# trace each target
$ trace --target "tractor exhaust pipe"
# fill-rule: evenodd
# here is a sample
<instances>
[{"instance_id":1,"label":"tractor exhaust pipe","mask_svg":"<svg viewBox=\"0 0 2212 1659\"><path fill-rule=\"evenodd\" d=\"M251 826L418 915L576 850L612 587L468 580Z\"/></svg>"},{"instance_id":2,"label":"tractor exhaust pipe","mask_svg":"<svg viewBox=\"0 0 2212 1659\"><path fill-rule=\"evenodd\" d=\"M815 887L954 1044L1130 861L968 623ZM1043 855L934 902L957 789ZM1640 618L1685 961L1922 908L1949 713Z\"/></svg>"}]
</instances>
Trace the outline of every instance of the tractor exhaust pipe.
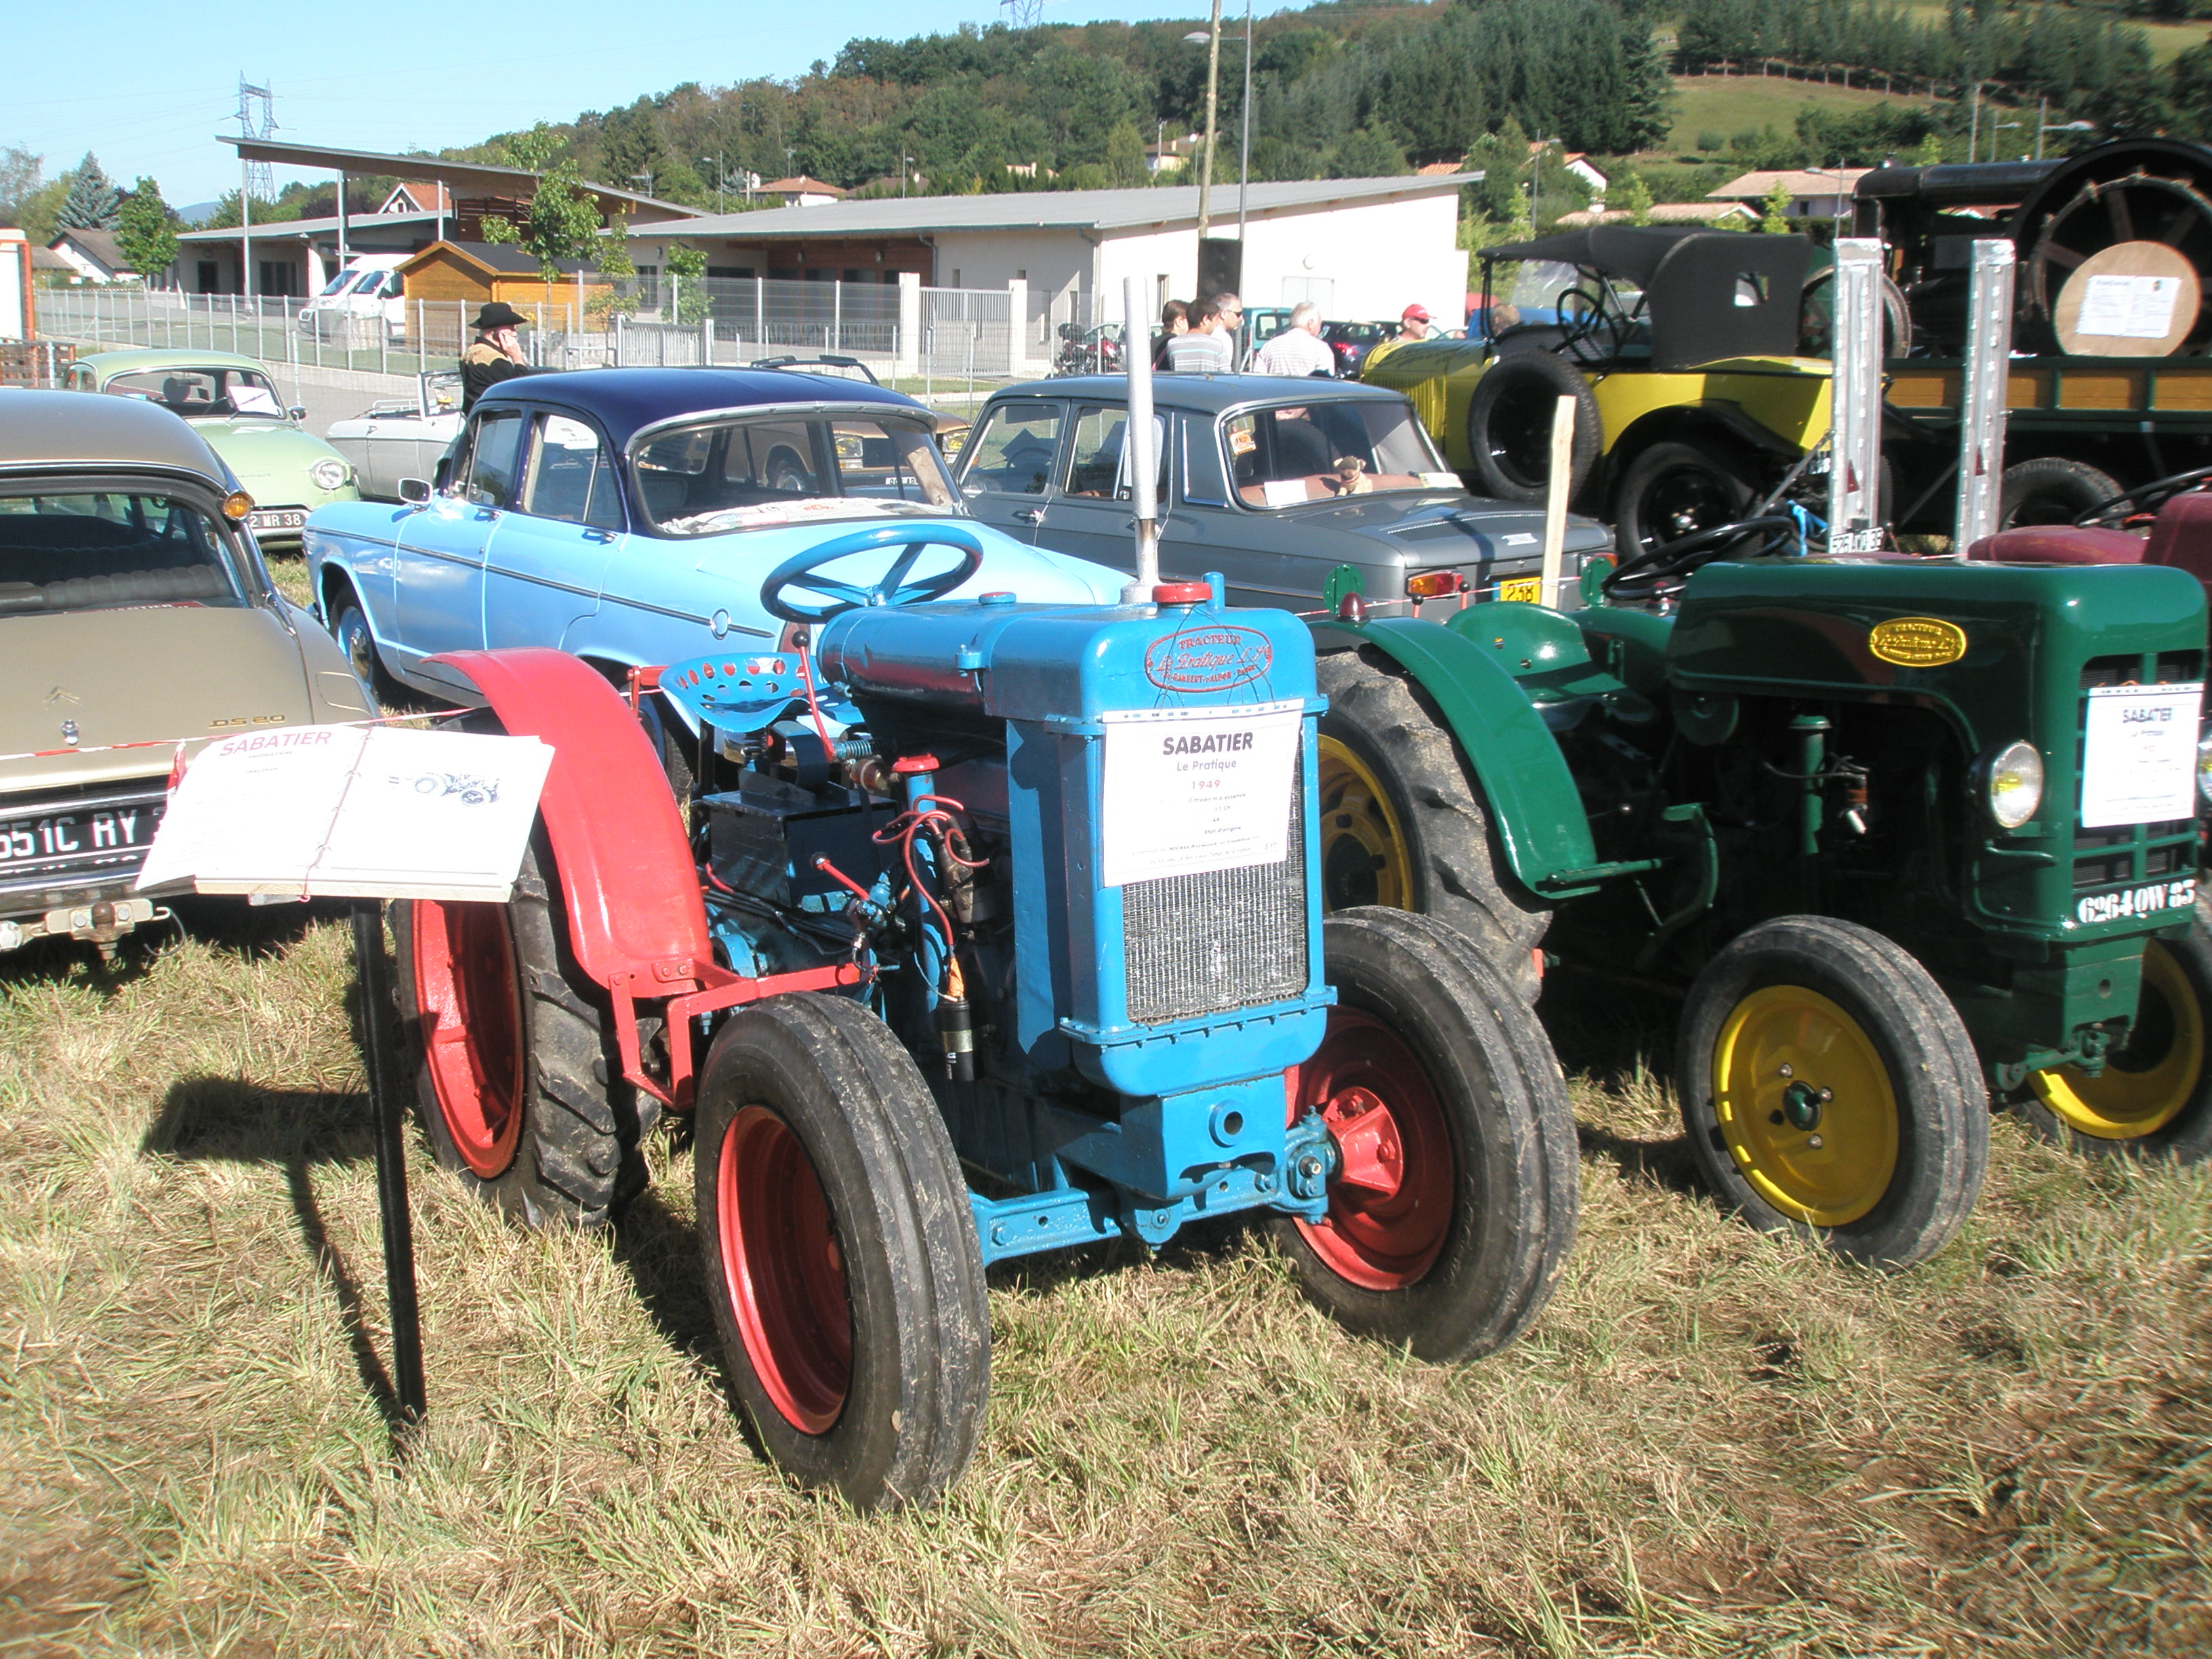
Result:
<instances>
[{"instance_id":1,"label":"tractor exhaust pipe","mask_svg":"<svg viewBox=\"0 0 2212 1659\"><path fill-rule=\"evenodd\" d=\"M1153 588L1159 583L1158 503L1156 498L1158 462L1153 406L1149 327L1142 305L1139 278L1133 276L1125 279L1125 325L1123 343L1128 409L1122 453L1130 482L1136 543L1134 575L1121 593L1124 604L1150 604Z\"/></svg>"}]
</instances>

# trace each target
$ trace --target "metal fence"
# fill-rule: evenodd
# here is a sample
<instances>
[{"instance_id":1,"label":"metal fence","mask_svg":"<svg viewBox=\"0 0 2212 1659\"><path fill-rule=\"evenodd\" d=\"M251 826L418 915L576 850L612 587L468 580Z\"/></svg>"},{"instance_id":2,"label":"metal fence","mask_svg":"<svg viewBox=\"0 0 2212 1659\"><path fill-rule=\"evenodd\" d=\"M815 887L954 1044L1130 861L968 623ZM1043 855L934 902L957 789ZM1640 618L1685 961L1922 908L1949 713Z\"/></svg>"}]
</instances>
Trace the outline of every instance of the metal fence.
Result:
<instances>
[{"instance_id":1,"label":"metal fence","mask_svg":"<svg viewBox=\"0 0 2212 1659\"><path fill-rule=\"evenodd\" d=\"M533 364L542 367L740 365L764 356L831 354L858 357L882 380L936 402L975 402L996 383L1048 373L1057 345L1054 332L1060 313L1079 314L1066 295L1017 319L1010 289L974 290L837 282L664 277L552 287L546 300L514 301L533 325L521 335ZM40 289L36 300L40 336L94 344L235 351L276 365L405 375L452 365L467 344L476 302L412 299L391 303L383 315L347 316L295 298L196 294L121 285Z\"/></svg>"}]
</instances>

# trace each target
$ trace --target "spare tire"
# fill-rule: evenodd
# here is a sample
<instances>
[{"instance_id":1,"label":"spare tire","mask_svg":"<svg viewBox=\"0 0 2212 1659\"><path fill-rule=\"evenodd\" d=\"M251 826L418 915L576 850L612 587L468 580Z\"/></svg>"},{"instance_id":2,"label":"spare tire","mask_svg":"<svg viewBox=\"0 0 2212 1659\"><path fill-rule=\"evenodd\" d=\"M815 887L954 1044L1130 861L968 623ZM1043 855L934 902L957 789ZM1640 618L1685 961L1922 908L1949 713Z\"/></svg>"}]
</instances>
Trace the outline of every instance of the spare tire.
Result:
<instances>
[{"instance_id":1,"label":"spare tire","mask_svg":"<svg viewBox=\"0 0 2212 1659\"><path fill-rule=\"evenodd\" d=\"M1558 398L1569 396L1576 403L1569 490L1571 499L1584 483L1601 450L1602 436L1597 405L1589 384L1578 370L1548 353L1534 351L1504 356L1493 362L1477 383L1468 407L1467 438L1477 491L1498 499L1531 504L1544 501L1548 483L1553 414Z\"/></svg>"}]
</instances>

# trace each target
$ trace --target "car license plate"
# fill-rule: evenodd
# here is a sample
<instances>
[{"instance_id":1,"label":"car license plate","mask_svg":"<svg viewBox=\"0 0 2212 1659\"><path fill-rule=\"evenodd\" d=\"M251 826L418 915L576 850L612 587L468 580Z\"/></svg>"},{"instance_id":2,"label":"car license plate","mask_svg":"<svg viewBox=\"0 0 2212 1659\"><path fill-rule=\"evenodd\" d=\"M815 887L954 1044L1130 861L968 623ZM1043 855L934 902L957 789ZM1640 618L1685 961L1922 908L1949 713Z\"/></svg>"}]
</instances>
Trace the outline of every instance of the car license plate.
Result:
<instances>
[{"instance_id":1,"label":"car license plate","mask_svg":"<svg viewBox=\"0 0 2212 1659\"><path fill-rule=\"evenodd\" d=\"M149 802L140 805L96 808L0 821L0 874L39 865L65 865L86 860L104 860L118 853L144 849L152 841L162 813L163 803Z\"/></svg>"},{"instance_id":2,"label":"car license plate","mask_svg":"<svg viewBox=\"0 0 2212 1659\"><path fill-rule=\"evenodd\" d=\"M266 510L252 512L248 519L249 526L257 532L303 528L307 516L305 510Z\"/></svg>"},{"instance_id":3,"label":"car license plate","mask_svg":"<svg viewBox=\"0 0 2212 1659\"><path fill-rule=\"evenodd\" d=\"M2086 896L2076 902L2076 916L2081 924L2091 926L2124 918L2143 918L2166 913L2168 918L2185 919L2193 910L2196 894L2196 879L2186 878L2176 880L2155 882Z\"/></svg>"},{"instance_id":4,"label":"car license plate","mask_svg":"<svg viewBox=\"0 0 2212 1659\"><path fill-rule=\"evenodd\" d=\"M1502 580L1499 583L1497 594L1498 599L1504 601L1537 603L1540 600L1541 579L1538 576Z\"/></svg>"}]
</instances>

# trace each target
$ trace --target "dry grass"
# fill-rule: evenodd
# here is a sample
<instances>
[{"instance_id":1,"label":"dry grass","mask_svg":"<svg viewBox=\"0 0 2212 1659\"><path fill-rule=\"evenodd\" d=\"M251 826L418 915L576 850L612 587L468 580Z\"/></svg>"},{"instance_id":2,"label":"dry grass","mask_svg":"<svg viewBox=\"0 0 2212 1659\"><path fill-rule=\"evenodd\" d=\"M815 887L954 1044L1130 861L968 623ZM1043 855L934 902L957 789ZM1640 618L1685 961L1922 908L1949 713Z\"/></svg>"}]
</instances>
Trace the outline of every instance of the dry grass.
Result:
<instances>
[{"instance_id":1,"label":"dry grass","mask_svg":"<svg viewBox=\"0 0 2212 1659\"><path fill-rule=\"evenodd\" d=\"M994 1281L994 1396L987 1445L965 1482L933 1513L863 1520L788 1489L757 1462L719 1389L689 1235L689 1160L678 1157L617 1240L520 1236L414 1159L433 1419L403 1460L387 1428L375 1209L342 925L265 910L105 974L54 953L11 965L0 1000L0 1651L11 1654L1788 1655L2203 1653L2212 1639L2204 1564L2212 1513L2212 1173L2079 1167L2001 1125L1992 1187L1970 1232L1928 1271L1886 1281L1723 1220L1686 1179L1665 1092L1639 1065L1648 1027L1582 1033L1571 1045L1586 1140L1584 1231L1566 1283L1532 1338L1494 1361L1440 1370L1345 1338L1298 1302L1276 1261L1237 1231L1160 1258L1053 1263Z\"/></svg>"}]
</instances>

